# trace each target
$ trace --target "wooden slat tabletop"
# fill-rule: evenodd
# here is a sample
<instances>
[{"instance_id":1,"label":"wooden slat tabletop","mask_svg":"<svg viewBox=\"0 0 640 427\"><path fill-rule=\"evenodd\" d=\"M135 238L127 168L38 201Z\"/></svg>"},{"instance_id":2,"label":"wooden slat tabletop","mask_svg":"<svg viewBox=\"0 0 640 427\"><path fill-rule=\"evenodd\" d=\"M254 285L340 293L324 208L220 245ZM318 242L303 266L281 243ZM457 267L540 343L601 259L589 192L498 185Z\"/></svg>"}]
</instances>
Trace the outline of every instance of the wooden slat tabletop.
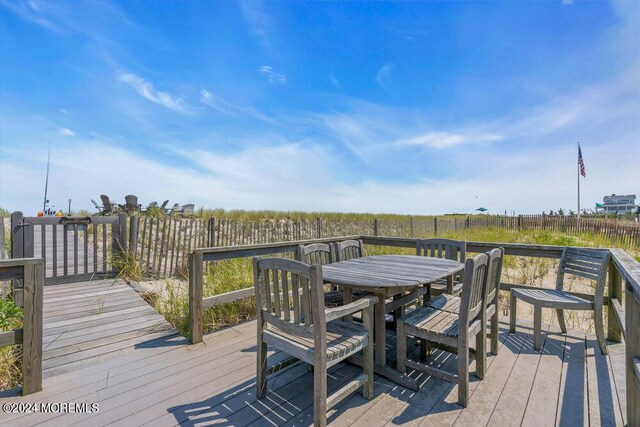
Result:
<instances>
[{"instance_id":1,"label":"wooden slat tabletop","mask_svg":"<svg viewBox=\"0 0 640 427\"><path fill-rule=\"evenodd\" d=\"M324 280L333 284L366 288L412 287L422 285L438 280L463 270L464 264L456 261L432 257L400 255L379 255L377 256L368 256L330 264L322 267Z\"/></svg>"}]
</instances>

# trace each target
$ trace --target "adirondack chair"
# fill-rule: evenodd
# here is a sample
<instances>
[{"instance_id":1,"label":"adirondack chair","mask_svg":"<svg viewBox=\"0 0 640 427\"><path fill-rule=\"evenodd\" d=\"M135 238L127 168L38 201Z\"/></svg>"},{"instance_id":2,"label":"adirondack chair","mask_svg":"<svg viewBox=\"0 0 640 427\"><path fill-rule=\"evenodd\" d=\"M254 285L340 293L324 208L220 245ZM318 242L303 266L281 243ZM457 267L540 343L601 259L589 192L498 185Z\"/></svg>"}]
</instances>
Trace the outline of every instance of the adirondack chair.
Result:
<instances>
[{"instance_id":1,"label":"adirondack chair","mask_svg":"<svg viewBox=\"0 0 640 427\"><path fill-rule=\"evenodd\" d=\"M257 375L256 384L258 400L264 398L267 392L267 376L289 365L290 361L279 363L271 367L267 367L267 345L314 366L314 426L326 426L326 411L362 385L364 397L370 400L373 396L373 343L372 334L374 298L365 298L350 304L334 308L325 308L322 290L323 282L322 267L282 258L271 258L261 259L253 257L253 268L257 315ZM327 368L363 350L364 367L363 374L327 397ZM362 326L340 320L344 315L362 311L364 321Z\"/></svg>"},{"instance_id":2,"label":"adirondack chair","mask_svg":"<svg viewBox=\"0 0 640 427\"><path fill-rule=\"evenodd\" d=\"M469 360L470 340L476 338L476 354L485 354L486 340L481 332L486 329L483 324L484 294L489 267L489 256L485 254L478 254L472 259L466 259L463 284L459 313L452 313L431 307L421 306L397 321L397 366L400 373L405 373L407 366L438 378L458 383L458 403L464 407L468 406L469 394ZM411 336L443 346L448 350L458 355L456 374L422 363L407 358L407 336ZM476 374L480 379L484 378L486 367L486 359L479 357L476 362Z\"/></svg>"},{"instance_id":3,"label":"adirondack chair","mask_svg":"<svg viewBox=\"0 0 640 427\"><path fill-rule=\"evenodd\" d=\"M114 213L114 209L113 206L110 201L109 197L103 194L100 197L103 204L103 213L105 214Z\"/></svg>"},{"instance_id":4,"label":"adirondack chair","mask_svg":"<svg viewBox=\"0 0 640 427\"><path fill-rule=\"evenodd\" d=\"M315 244L303 245L299 245L295 254L295 259L310 265L325 265L336 261L335 247L333 244L323 243L313 243ZM335 307L343 304L343 292L336 288L324 292L325 305Z\"/></svg>"},{"instance_id":5,"label":"adirondack chair","mask_svg":"<svg viewBox=\"0 0 640 427\"><path fill-rule=\"evenodd\" d=\"M126 195L125 198L125 210L128 212L133 212L138 210L138 197L134 195Z\"/></svg>"},{"instance_id":6,"label":"adirondack chair","mask_svg":"<svg viewBox=\"0 0 640 427\"><path fill-rule=\"evenodd\" d=\"M460 262L465 262L466 254L466 242L447 239L432 239L418 240L416 255L421 255L448 259ZM459 295L462 290L462 282L455 280L461 278L452 278L448 280L444 279L431 284L431 296L433 297L444 293L448 293L454 295Z\"/></svg>"},{"instance_id":7,"label":"adirondack chair","mask_svg":"<svg viewBox=\"0 0 640 427\"><path fill-rule=\"evenodd\" d=\"M190 216L194 215L195 209L195 205L193 204L186 204L182 206L182 214L186 216Z\"/></svg>"},{"instance_id":8,"label":"adirondack chair","mask_svg":"<svg viewBox=\"0 0 640 427\"><path fill-rule=\"evenodd\" d=\"M103 207L97 204L97 203L94 199L90 199L95 208L100 212L104 211L103 210Z\"/></svg>"},{"instance_id":9,"label":"adirondack chair","mask_svg":"<svg viewBox=\"0 0 640 427\"><path fill-rule=\"evenodd\" d=\"M483 318L482 322L485 327L482 333L486 339L486 324L490 322L491 334L491 352L497 355L499 347L499 289L504 253L504 249L500 247L487 252L489 259L489 273L486 285L484 301ZM443 311L458 314L461 304L461 298L448 294L442 294L428 302L427 306ZM486 358L486 354L477 356Z\"/></svg>"},{"instance_id":10,"label":"adirondack chair","mask_svg":"<svg viewBox=\"0 0 640 427\"><path fill-rule=\"evenodd\" d=\"M180 212L180 207L179 203L175 203L173 207L170 210L169 215L174 215Z\"/></svg>"},{"instance_id":11,"label":"adirondack chair","mask_svg":"<svg viewBox=\"0 0 640 427\"><path fill-rule=\"evenodd\" d=\"M517 299L532 304L534 308L534 335L533 346L535 350L540 350L541 344L541 326L542 308L552 308L556 310L560 328L563 333L567 332L564 316L564 310L594 310L594 320L596 337L602 353L608 354L604 332L603 317L603 311L604 291L608 265L610 256L609 251L569 247L563 249L556 281L556 289L511 289L510 332L515 332L516 326L516 317ZM595 291L593 300L579 297L563 290L565 275L572 275L595 281Z\"/></svg>"},{"instance_id":12,"label":"adirondack chair","mask_svg":"<svg viewBox=\"0 0 640 427\"><path fill-rule=\"evenodd\" d=\"M166 210L166 206L168 205L169 201L170 200L165 200L160 207L161 209Z\"/></svg>"}]
</instances>

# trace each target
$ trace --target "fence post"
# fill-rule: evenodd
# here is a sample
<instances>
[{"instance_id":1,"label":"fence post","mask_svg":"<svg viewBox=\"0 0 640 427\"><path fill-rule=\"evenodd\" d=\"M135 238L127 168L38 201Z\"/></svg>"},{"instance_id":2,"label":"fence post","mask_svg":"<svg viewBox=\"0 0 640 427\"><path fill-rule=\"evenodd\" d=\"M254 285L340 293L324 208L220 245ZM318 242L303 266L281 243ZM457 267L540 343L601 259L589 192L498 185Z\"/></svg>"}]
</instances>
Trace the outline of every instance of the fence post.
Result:
<instances>
[{"instance_id":1,"label":"fence post","mask_svg":"<svg viewBox=\"0 0 640 427\"><path fill-rule=\"evenodd\" d=\"M188 255L189 279L189 340L193 344L202 342L203 332L203 308L202 304L203 296L203 257L201 252L193 252Z\"/></svg>"},{"instance_id":2,"label":"fence post","mask_svg":"<svg viewBox=\"0 0 640 427\"><path fill-rule=\"evenodd\" d=\"M374 236L378 236L378 219L376 218L374 218Z\"/></svg>"},{"instance_id":3,"label":"fence post","mask_svg":"<svg viewBox=\"0 0 640 427\"><path fill-rule=\"evenodd\" d=\"M413 216L410 216L410 236L408 237L413 238L414 236L414 221Z\"/></svg>"},{"instance_id":4,"label":"fence post","mask_svg":"<svg viewBox=\"0 0 640 427\"><path fill-rule=\"evenodd\" d=\"M43 320L43 290L44 274L43 261L35 263L24 264L23 285L23 352L22 369L23 379L22 394L26 395L37 392L42 390Z\"/></svg>"},{"instance_id":5,"label":"fence post","mask_svg":"<svg viewBox=\"0 0 640 427\"><path fill-rule=\"evenodd\" d=\"M437 236L438 230L438 226L437 217L434 217L434 235Z\"/></svg>"},{"instance_id":6,"label":"fence post","mask_svg":"<svg viewBox=\"0 0 640 427\"><path fill-rule=\"evenodd\" d=\"M22 212L18 211L11 214L11 258L24 258L24 228L22 224L23 218Z\"/></svg>"},{"instance_id":7,"label":"fence post","mask_svg":"<svg viewBox=\"0 0 640 427\"><path fill-rule=\"evenodd\" d=\"M465 229L467 229L467 231L470 227L470 215L467 215L465 221Z\"/></svg>"},{"instance_id":8,"label":"fence post","mask_svg":"<svg viewBox=\"0 0 640 427\"><path fill-rule=\"evenodd\" d=\"M119 213L119 225L118 223L119 231L119 243L123 252L127 252L128 245L127 226L127 221L128 217L126 213Z\"/></svg>"},{"instance_id":9,"label":"fence post","mask_svg":"<svg viewBox=\"0 0 640 427\"><path fill-rule=\"evenodd\" d=\"M617 321L616 320L615 309L612 300L617 299L620 303L622 299L622 278L615 265L614 261L611 259L609 263L608 292L608 307L607 312L608 334L607 339L616 342L621 342L621 337L622 333Z\"/></svg>"},{"instance_id":10,"label":"fence post","mask_svg":"<svg viewBox=\"0 0 640 427\"><path fill-rule=\"evenodd\" d=\"M317 217L316 222L317 238L320 239L321 237L321 218L319 217Z\"/></svg>"},{"instance_id":11,"label":"fence post","mask_svg":"<svg viewBox=\"0 0 640 427\"><path fill-rule=\"evenodd\" d=\"M521 225L522 215L518 215L517 219L517 223L518 231L521 231Z\"/></svg>"},{"instance_id":12,"label":"fence post","mask_svg":"<svg viewBox=\"0 0 640 427\"><path fill-rule=\"evenodd\" d=\"M208 246L211 247L215 246L215 219L216 218L212 217L208 219Z\"/></svg>"},{"instance_id":13,"label":"fence post","mask_svg":"<svg viewBox=\"0 0 640 427\"><path fill-rule=\"evenodd\" d=\"M137 252L138 237L139 215L134 215L130 217L129 240L129 249L132 255L135 257Z\"/></svg>"},{"instance_id":14,"label":"fence post","mask_svg":"<svg viewBox=\"0 0 640 427\"><path fill-rule=\"evenodd\" d=\"M7 258L6 247L6 240L4 222L4 218L2 218L2 222L0 225L0 260L6 259Z\"/></svg>"}]
</instances>

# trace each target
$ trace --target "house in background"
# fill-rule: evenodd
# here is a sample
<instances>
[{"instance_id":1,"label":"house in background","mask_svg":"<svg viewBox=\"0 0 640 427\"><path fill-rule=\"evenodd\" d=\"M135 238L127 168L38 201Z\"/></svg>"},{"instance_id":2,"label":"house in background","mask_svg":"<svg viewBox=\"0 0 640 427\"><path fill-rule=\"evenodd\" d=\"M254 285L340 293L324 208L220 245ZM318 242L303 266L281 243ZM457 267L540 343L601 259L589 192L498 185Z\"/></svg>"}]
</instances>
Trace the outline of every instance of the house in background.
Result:
<instances>
[{"instance_id":1,"label":"house in background","mask_svg":"<svg viewBox=\"0 0 640 427\"><path fill-rule=\"evenodd\" d=\"M635 202L636 198L636 195L619 195L613 194L610 196L603 196L603 204L596 204L596 210L598 213L613 214L620 214L635 213L638 207Z\"/></svg>"}]
</instances>

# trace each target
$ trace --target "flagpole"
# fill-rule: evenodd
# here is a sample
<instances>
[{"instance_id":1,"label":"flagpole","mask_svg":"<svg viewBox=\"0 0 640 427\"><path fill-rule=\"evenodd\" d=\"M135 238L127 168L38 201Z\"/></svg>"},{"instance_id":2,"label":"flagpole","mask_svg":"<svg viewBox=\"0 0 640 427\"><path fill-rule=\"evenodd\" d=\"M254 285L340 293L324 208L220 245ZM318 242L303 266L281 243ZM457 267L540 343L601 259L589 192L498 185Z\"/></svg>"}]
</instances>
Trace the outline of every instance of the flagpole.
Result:
<instances>
[{"instance_id":1,"label":"flagpole","mask_svg":"<svg viewBox=\"0 0 640 427\"><path fill-rule=\"evenodd\" d=\"M577 225L579 224L580 216L581 213L580 208L580 165L579 160L576 164L577 168ZM578 146L580 152L580 150L579 141Z\"/></svg>"}]
</instances>

